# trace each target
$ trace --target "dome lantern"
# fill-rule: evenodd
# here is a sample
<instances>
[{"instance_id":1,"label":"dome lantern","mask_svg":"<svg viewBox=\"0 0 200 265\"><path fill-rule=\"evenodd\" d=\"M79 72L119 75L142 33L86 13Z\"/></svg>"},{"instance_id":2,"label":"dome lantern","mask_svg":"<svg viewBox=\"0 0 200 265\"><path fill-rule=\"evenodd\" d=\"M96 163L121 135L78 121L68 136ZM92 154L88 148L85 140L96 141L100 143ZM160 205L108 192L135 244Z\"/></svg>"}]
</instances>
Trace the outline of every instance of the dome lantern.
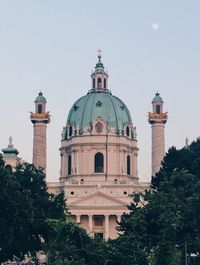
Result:
<instances>
[{"instance_id":1,"label":"dome lantern","mask_svg":"<svg viewBox=\"0 0 200 265\"><path fill-rule=\"evenodd\" d=\"M154 97L152 101L153 112L159 114L163 112L163 104L164 102L162 98L158 92L156 92Z\"/></svg>"},{"instance_id":2,"label":"dome lantern","mask_svg":"<svg viewBox=\"0 0 200 265\"><path fill-rule=\"evenodd\" d=\"M34 102L35 104L35 112L41 114L41 113L45 113L46 109L46 104L47 102L45 97L44 97L42 92L40 91Z\"/></svg>"},{"instance_id":3,"label":"dome lantern","mask_svg":"<svg viewBox=\"0 0 200 265\"><path fill-rule=\"evenodd\" d=\"M92 80L91 88L91 92L108 92L108 74L105 72L103 63L101 61L101 50L98 50L98 61L95 67L95 69L93 73L91 75L91 82Z\"/></svg>"}]
</instances>

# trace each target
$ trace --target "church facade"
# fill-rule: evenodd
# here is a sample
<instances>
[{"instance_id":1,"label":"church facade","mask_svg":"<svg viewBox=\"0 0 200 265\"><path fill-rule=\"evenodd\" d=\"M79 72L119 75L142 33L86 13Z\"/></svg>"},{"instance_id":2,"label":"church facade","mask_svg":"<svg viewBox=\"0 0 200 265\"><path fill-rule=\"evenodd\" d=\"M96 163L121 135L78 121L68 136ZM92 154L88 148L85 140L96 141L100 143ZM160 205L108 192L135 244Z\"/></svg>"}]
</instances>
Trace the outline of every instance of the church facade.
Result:
<instances>
[{"instance_id":1,"label":"church facade","mask_svg":"<svg viewBox=\"0 0 200 265\"><path fill-rule=\"evenodd\" d=\"M105 70L99 54L97 63L91 77L91 88L87 94L77 100L72 106L69 112L67 121L63 129L60 150L61 164L59 182L47 182L48 186L49 192L57 193L64 189L65 195L69 209L75 221L79 223L91 236L97 236L105 239L117 237L117 232L115 228L123 213L128 211L127 206L131 200L130 195L134 192L142 192L149 189L150 183L140 182L138 176L137 162L138 152L136 128L132 121L130 113L127 107L123 101L111 93L108 84L108 74ZM50 116L46 109L46 100L41 91L35 100L35 112L31 113L30 118L33 125L33 163L45 171L47 158L46 155L46 135L47 125L50 121ZM163 111L163 100L157 92L152 102L152 112L149 112L149 122L152 127L152 176L158 171L165 151L164 146L164 127L167 120L167 113ZM6 149L3 149L5 162L7 158Z\"/></svg>"}]
</instances>

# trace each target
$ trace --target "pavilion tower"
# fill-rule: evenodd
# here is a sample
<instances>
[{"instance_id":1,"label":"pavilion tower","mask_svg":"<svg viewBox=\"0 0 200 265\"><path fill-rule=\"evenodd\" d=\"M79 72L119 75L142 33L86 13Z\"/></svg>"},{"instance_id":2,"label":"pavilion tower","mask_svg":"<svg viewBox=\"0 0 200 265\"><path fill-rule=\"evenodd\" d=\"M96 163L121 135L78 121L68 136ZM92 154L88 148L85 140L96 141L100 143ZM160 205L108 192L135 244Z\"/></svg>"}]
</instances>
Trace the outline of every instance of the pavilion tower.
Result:
<instances>
[{"instance_id":1,"label":"pavilion tower","mask_svg":"<svg viewBox=\"0 0 200 265\"><path fill-rule=\"evenodd\" d=\"M46 98L44 97L42 92L39 92L39 93L35 100L35 113L31 112L30 119L33 124L34 133L33 138L33 164L38 167L41 168L46 172L46 133L47 125L50 121L50 117L49 112L46 112Z\"/></svg>"},{"instance_id":2,"label":"pavilion tower","mask_svg":"<svg viewBox=\"0 0 200 265\"><path fill-rule=\"evenodd\" d=\"M152 176L154 176L159 170L161 165L161 161L162 161L165 154L165 137L164 132L165 124L167 121L168 117L167 112L163 112L163 99L161 98L159 93L157 92L154 97L152 101L152 112L149 112L148 118L149 117L148 121L151 125L152 131Z\"/></svg>"},{"instance_id":3,"label":"pavilion tower","mask_svg":"<svg viewBox=\"0 0 200 265\"><path fill-rule=\"evenodd\" d=\"M5 164L11 166L13 170L15 170L17 165L19 165L21 161L21 159L18 155L19 153L17 149L13 146L13 142L12 137L9 137L9 143L7 147L8 148L4 148L2 149L3 155L3 159L5 162Z\"/></svg>"},{"instance_id":4,"label":"pavilion tower","mask_svg":"<svg viewBox=\"0 0 200 265\"><path fill-rule=\"evenodd\" d=\"M107 72L105 72L103 64L101 61L101 50L97 51L99 52L98 57L98 61L95 67L95 70L93 71L91 75L92 83L91 92L108 92L108 76Z\"/></svg>"}]
</instances>

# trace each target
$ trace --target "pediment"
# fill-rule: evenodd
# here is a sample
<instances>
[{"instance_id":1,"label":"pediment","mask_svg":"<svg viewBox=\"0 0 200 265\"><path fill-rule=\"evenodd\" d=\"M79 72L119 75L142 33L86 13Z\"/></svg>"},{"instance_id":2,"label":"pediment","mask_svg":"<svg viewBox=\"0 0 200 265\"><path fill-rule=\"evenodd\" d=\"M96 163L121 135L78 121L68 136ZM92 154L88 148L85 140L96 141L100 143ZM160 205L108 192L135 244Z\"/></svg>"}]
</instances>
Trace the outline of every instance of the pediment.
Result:
<instances>
[{"instance_id":1,"label":"pediment","mask_svg":"<svg viewBox=\"0 0 200 265\"><path fill-rule=\"evenodd\" d=\"M69 207L108 207L126 207L127 205L126 203L118 199L112 197L106 194L99 191L84 197L80 199L80 198L75 201L74 201L67 205L69 205Z\"/></svg>"}]
</instances>

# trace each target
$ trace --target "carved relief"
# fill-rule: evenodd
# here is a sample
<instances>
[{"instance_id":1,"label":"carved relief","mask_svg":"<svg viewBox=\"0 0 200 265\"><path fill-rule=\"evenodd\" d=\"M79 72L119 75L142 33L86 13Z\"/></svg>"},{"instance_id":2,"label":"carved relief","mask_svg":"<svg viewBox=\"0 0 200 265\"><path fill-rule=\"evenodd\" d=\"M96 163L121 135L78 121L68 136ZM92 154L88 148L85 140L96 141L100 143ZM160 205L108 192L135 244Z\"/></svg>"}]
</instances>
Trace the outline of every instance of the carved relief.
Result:
<instances>
[{"instance_id":1,"label":"carved relief","mask_svg":"<svg viewBox=\"0 0 200 265\"><path fill-rule=\"evenodd\" d=\"M108 125L107 127L107 122L102 118L101 117L97 117L91 124L91 132L94 134L106 134L108 133L107 129Z\"/></svg>"},{"instance_id":2,"label":"carved relief","mask_svg":"<svg viewBox=\"0 0 200 265\"><path fill-rule=\"evenodd\" d=\"M149 119L167 119L168 117L168 116L167 112L161 113L157 114L159 113L154 113L150 112L148 113Z\"/></svg>"},{"instance_id":3,"label":"carved relief","mask_svg":"<svg viewBox=\"0 0 200 265\"><path fill-rule=\"evenodd\" d=\"M33 119L49 119L50 117L50 116L49 112L43 113L36 113L30 112L30 118Z\"/></svg>"},{"instance_id":4,"label":"carved relief","mask_svg":"<svg viewBox=\"0 0 200 265\"><path fill-rule=\"evenodd\" d=\"M101 122L97 122L95 126L96 132L98 133L102 133L103 129L103 124Z\"/></svg>"},{"instance_id":5,"label":"carved relief","mask_svg":"<svg viewBox=\"0 0 200 265\"><path fill-rule=\"evenodd\" d=\"M108 207L117 206L125 206L127 205L123 202L119 200L109 196L109 195L98 192L98 193L90 195L81 200L77 200L77 201L72 203L70 206L77 206L81 207L86 206L94 206L92 207L99 206L110 206ZM120 194L121 196L121 191Z\"/></svg>"}]
</instances>

